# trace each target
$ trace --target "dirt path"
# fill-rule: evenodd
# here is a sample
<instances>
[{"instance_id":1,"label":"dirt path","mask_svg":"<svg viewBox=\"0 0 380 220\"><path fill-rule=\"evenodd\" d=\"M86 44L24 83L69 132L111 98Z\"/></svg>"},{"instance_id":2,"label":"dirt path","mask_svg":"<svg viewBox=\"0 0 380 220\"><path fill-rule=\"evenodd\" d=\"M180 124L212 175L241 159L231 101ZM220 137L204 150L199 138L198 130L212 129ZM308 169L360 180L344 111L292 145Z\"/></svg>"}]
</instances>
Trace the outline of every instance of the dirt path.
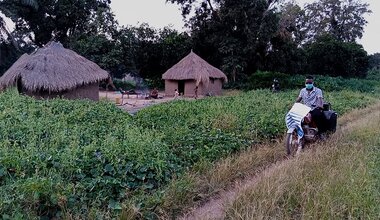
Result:
<instances>
[{"instance_id":1,"label":"dirt path","mask_svg":"<svg viewBox=\"0 0 380 220\"><path fill-rule=\"evenodd\" d=\"M243 191L253 186L257 183L259 179L271 174L274 170L279 168L279 167L283 166L285 161L280 161L270 166L263 171L258 174L254 176L249 177L241 181L236 182L230 189L221 192L214 198L213 198L203 205L195 209L190 213L179 219L184 220L198 220L215 219L219 220L220 219L224 219L225 215L225 210L232 202L236 200L237 196Z\"/></svg>"},{"instance_id":2,"label":"dirt path","mask_svg":"<svg viewBox=\"0 0 380 220\"><path fill-rule=\"evenodd\" d=\"M269 166L265 169L257 174L246 178L233 184L228 190L221 191L218 195L212 198L201 206L196 208L184 216L179 219L184 220L195 220L218 219L224 219L225 215L226 208L235 201L238 196L242 192L247 189L253 187L258 183L260 179L271 175L275 170L280 169L290 160L285 159ZM339 124L344 124L338 128L338 132L344 132L348 126L352 123L361 119L359 116L365 114L365 117L371 117L372 113L376 114L376 112L378 113L380 108L380 104L377 104L362 110L357 110L350 113L339 119Z\"/></svg>"},{"instance_id":3,"label":"dirt path","mask_svg":"<svg viewBox=\"0 0 380 220\"><path fill-rule=\"evenodd\" d=\"M180 218L182 220L207 220L211 219L215 220L224 219L225 215L225 210L232 202L236 200L237 196L243 191L253 186L262 178L271 174L275 170L280 168L286 164L287 160L285 159L269 166L262 171L257 174L253 176L248 177L242 180L235 182L228 190L224 190L201 206L196 208L186 215Z\"/></svg>"}]
</instances>

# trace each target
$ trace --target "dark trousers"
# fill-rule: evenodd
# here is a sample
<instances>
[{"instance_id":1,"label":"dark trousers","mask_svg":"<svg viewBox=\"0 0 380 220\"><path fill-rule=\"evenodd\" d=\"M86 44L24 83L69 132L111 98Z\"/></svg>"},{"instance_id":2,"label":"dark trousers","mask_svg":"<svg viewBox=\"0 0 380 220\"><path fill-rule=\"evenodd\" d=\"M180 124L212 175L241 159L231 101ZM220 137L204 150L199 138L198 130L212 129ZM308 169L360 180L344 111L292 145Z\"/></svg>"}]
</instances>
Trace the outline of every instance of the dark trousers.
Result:
<instances>
[{"instance_id":1,"label":"dark trousers","mask_svg":"<svg viewBox=\"0 0 380 220\"><path fill-rule=\"evenodd\" d=\"M322 109L318 108L316 108L310 112L312 117L312 119L316 124L318 129L318 133L322 133L326 132L328 127L327 120L324 114Z\"/></svg>"}]
</instances>

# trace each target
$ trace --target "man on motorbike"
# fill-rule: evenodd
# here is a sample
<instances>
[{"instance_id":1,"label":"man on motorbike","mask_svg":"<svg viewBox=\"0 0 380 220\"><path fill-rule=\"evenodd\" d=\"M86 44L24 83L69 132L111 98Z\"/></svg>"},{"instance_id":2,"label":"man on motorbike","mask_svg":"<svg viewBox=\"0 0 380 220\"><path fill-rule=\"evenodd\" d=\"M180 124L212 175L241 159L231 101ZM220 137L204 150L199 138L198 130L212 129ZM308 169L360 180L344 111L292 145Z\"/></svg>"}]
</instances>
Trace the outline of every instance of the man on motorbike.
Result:
<instances>
[{"instance_id":1,"label":"man on motorbike","mask_svg":"<svg viewBox=\"0 0 380 220\"><path fill-rule=\"evenodd\" d=\"M306 105L312 109L310 112L312 118L315 122L318 129L318 133L320 134L322 138L324 138L324 134L327 130L327 120L323 112L323 95L322 90L314 86L314 81L312 76L308 76L305 81L305 88L301 89L301 90L297 99L296 98L296 102L301 102L301 101Z\"/></svg>"}]
</instances>

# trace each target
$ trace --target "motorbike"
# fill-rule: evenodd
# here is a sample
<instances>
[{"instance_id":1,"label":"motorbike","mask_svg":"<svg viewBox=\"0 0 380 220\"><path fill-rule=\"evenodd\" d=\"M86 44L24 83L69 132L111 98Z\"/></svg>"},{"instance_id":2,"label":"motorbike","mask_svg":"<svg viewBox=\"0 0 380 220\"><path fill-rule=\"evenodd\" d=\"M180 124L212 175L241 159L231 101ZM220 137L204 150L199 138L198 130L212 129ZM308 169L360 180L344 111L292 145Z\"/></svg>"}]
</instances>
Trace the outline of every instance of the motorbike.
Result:
<instances>
[{"instance_id":1,"label":"motorbike","mask_svg":"<svg viewBox=\"0 0 380 220\"><path fill-rule=\"evenodd\" d=\"M298 153L303 149L305 144L315 142L322 139L325 134L320 135L315 121L311 116L310 112L311 108L303 104L299 103L295 103L286 116L286 122L288 129L286 135L285 141L286 149L288 155L294 155ZM331 103L323 103L323 113L326 119L327 125L327 133L330 134L336 132L337 120L337 113L331 109Z\"/></svg>"},{"instance_id":2,"label":"motorbike","mask_svg":"<svg viewBox=\"0 0 380 220\"><path fill-rule=\"evenodd\" d=\"M279 92L280 91L280 87L279 83L277 79L274 79L273 83L271 87L271 91L274 93Z\"/></svg>"}]
</instances>

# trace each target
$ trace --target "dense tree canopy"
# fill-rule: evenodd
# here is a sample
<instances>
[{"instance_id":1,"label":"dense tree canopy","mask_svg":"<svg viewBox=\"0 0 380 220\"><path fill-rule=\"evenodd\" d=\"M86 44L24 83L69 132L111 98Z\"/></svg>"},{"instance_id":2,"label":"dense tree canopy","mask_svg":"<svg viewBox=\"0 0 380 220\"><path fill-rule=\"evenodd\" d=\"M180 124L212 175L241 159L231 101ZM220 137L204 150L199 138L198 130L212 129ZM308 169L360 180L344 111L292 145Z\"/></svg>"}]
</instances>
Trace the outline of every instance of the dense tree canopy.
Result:
<instances>
[{"instance_id":1,"label":"dense tree canopy","mask_svg":"<svg viewBox=\"0 0 380 220\"><path fill-rule=\"evenodd\" d=\"M309 39L314 39L325 34L329 34L339 40L346 42L353 42L357 39L362 37L364 28L367 23L363 15L372 12L368 9L369 3L362 3L357 0L320 0L305 6L305 18Z\"/></svg>"},{"instance_id":2,"label":"dense tree canopy","mask_svg":"<svg viewBox=\"0 0 380 220\"><path fill-rule=\"evenodd\" d=\"M110 11L110 0L79 0L75 1L69 0L35 0L33 5L32 0L19 1L9 0L2 0L0 3L0 9L5 15L13 20L16 25L16 29L24 34L33 42L38 46L41 46L53 39L58 40L65 44L68 42L70 37L75 37L75 34L92 31L99 31L98 29L106 28L114 23L114 17ZM23 4L24 1L29 2L29 4ZM96 23L94 24L95 21L101 21Z\"/></svg>"},{"instance_id":3,"label":"dense tree canopy","mask_svg":"<svg viewBox=\"0 0 380 220\"><path fill-rule=\"evenodd\" d=\"M89 35L83 35L71 43L70 47L92 60L111 73L114 77L121 78L127 73L139 74L142 77L156 81L160 81L162 73L172 66L188 53L191 51L191 38L185 33L180 33L169 28L158 30L152 28L147 24L143 24L138 27L124 27L119 30L115 30L112 39L103 34Z\"/></svg>"},{"instance_id":4,"label":"dense tree canopy","mask_svg":"<svg viewBox=\"0 0 380 220\"><path fill-rule=\"evenodd\" d=\"M349 77L360 77L365 76L366 72L368 68L368 58L367 53L362 46L357 44L353 42L345 42L339 41L330 35L326 35L318 38L314 43L307 47L308 61L308 69L310 73L314 74Z\"/></svg>"},{"instance_id":5,"label":"dense tree canopy","mask_svg":"<svg viewBox=\"0 0 380 220\"><path fill-rule=\"evenodd\" d=\"M205 1L195 2L191 0L186 1L182 0L171 0L171 2L182 5L183 16L187 16L194 7L195 15L189 18L187 24L191 29L194 42L194 49L206 59L213 64L222 68L233 81L243 75L249 74L261 68L269 46L269 42L276 32L278 27L278 16L275 5L277 1L259 0L255 1L247 0L236 1L230 0Z\"/></svg>"},{"instance_id":6,"label":"dense tree canopy","mask_svg":"<svg viewBox=\"0 0 380 220\"><path fill-rule=\"evenodd\" d=\"M232 82L242 82L258 70L281 72L291 74L317 74L351 76L363 76L368 66L368 56L361 46L355 41L363 36L363 29L367 22L363 16L369 13L368 4L356 0L318 0L302 7L289 0L161 0L180 5L188 30L182 33L168 27L157 30L145 24L135 27L119 27L110 8L110 0L0 0L0 75L23 53L45 44L51 40L58 40L66 46L100 65L114 76L120 78L126 73L136 73L145 78L155 82L160 82L163 73L193 49L199 55L213 65L223 70ZM2 14L15 22L17 28L10 34L3 21ZM375 57L371 57L371 64Z\"/></svg>"},{"instance_id":7,"label":"dense tree canopy","mask_svg":"<svg viewBox=\"0 0 380 220\"><path fill-rule=\"evenodd\" d=\"M369 56L369 69L374 69L372 68L380 69L380 53L376 53Z\"/></svg>"},{"instance_id":8,"label":"dense tree canopy","mask_svg":"<svg viewBox=\"0 0 380 220\"><path fill-rule=\"evenodd\" d=\"M362 37L363 29L367 22L364 18L365 14L369 13L368 4L353 0L318 0L302 8L292 1L248 0L239 1L225 0L205 0L201 1L185 0L170 0L170 2L181 5L183 16L187 18L187 24L191 29L195 49L203 56L216 65L220 67L232 78L249 75L258 69L291 73L313 73L312 66L307 64L313 61L313 55L307 56L307 52L317 52L310 49L312 43L318 41L318 45L328 42L317 40L326 34L340 42L352 42L355 46L355 40ZM346 75L345 71L338 71L332 66L326 66L326 68L334 71L330 73L323 71L318 73L333 75L340 74ZM361 61L361 54L352 50L345 50L345 52L340 51L339 54L352 53L351 56L360 56L356 59ZM340 62L339 55L330 57L332 65ZM357 71L354 75L362 75L362 68L354 68L350 71ZM192 13L194 12L192 17L188 18Z\"/></svg>"}]
</instances>

